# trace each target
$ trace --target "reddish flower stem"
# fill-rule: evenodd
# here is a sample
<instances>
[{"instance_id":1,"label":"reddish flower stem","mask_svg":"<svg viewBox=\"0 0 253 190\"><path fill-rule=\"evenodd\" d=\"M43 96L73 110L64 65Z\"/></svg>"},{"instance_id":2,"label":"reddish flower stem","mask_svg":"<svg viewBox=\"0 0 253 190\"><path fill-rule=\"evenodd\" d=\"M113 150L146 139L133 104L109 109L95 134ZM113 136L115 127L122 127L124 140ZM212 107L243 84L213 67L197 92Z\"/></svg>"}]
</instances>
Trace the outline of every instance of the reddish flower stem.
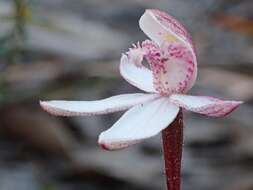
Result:
<instances>
[{"instance_id":1,"label":"reddish flower stem","mask_svg":"<svg viewBox=\"0 0 253 190\"><path fill-rule=\"evenodd\" d=\"M183 134L183 116L182 111L181 109L175 120L167 128L162 131L163 149L165 164L165 169L167 186L167 190L180 190L181 180L181 164L182 156Z\"/></svg>"}]
</instances>

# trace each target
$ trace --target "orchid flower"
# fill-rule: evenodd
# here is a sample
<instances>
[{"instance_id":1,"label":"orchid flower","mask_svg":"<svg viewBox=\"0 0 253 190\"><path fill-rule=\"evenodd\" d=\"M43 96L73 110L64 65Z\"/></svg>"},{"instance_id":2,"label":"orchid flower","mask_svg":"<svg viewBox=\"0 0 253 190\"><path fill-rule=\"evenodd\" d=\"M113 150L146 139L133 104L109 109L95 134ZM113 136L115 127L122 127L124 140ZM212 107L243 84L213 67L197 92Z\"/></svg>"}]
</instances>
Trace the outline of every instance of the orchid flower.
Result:
<instances>
[{"instance_id":1,"label":"orchid flower","mask_svg":"<svg viewBox=\"0 0 253 190\"><path fill-rule=\"evenodd\" d=\"M151 9L153 10L146 10L139 20L139 25L142 30L150 39L137 44L130 48L129 51L122 55L120 65L120 73L124 79L134 86L146 92L146 93L123 94L100 100L92 101L41 101L40 103L43 109L54 115L61 116L84 116L104 114L125 110L127 110L119 120L109 129L101 133L98 140L100 145L105 149L112 150L124 148L156 135L170 125L175 119L180 109L181 108L208 116L216 117L225 116L239 106L243 102L239 101L226 101L212 97L206 96L195 96L186 94L194 84L197 76L197 62L195 50L193 46L191 37L186 30L176 19L164 12ZM143 64L144 58L148 64Z\"/></svg>"}]
</instances>

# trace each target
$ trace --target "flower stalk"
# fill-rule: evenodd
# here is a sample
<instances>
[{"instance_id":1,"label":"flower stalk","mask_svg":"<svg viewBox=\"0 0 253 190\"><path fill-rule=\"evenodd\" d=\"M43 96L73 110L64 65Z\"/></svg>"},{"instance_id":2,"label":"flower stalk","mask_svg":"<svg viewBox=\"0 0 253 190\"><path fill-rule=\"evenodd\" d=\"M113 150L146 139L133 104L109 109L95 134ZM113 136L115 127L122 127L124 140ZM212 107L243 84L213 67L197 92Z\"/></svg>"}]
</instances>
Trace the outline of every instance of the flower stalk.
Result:
<instances>
[{"instance_id":1,"label":"flower stalk","mask_svg":"<svg viewBox=\"0 0 253 190\"><path fill-rule=\"evenodd\" d=\"M166 128L162 131L163 150L165 165L165 172L166 176L167 190L180 190L181 182L181 164L182 156L183 134L183 117L182 110L180 110L175 120Z\"/></svg>"}]
</instances>

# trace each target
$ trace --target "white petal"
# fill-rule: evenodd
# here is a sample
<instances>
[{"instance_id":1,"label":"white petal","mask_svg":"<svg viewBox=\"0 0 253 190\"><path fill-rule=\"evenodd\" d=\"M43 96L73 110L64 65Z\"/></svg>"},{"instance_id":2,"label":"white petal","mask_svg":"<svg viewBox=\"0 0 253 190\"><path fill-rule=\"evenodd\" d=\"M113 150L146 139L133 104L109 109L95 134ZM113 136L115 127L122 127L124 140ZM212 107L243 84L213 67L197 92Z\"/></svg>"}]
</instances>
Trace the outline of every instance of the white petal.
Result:
<instances>
[{"instance_id":1,"label":"white petal","mask_svg":"<svg viewBox=\"0 0 253 190\"><path fill-rule=\"evenodd\" d=\"M169 125L174 120L177 115L179 110L178 106L176 106L170 103L168 98L161 97L157 99L147 103L138 105L134 107L129 110L109 129L101 134L99 138L99 144L104 148L108 150L113 150L118 149L125 148L142 140L153 136L157 134Z\"/></svg>"},{"instance_id":2,"label":"white petal","mask_svg":"<svg viewBox=\"0 0 253 190\"><path fill-rule=\"evenodd\" d=\"M188 110L202 114L209 116L215 117L219 117L224 116L228 114L238 107L243 102L239 101L226 101L212 97L204 96L194 96L178 94L170 95L170 99L171 103L184 108Z\"/></svg>"},{"instance_id":3,"label":"white petal","mask_svg":"<svg viewBox=\"0 0 253 190\"><path fill-rule=\"evenodd\" d=\"M153 94L149 94L137 93L135 94L127 94L119 95L104 99L100 100L90 101L63 101L59 100L49 101L41 101L40 104L44 110L54 115L65 116L82 116L104 114L125 110L130 108L138 104L153 100L154 99L158 97L158 95Z\"/></svg>"},{"instance_id":4,"label":"white petal","mask_svg":"<svg viewBox=\"0 0 253 190\"><path fill-rule=\"evenodd\" d=\"M121 58L120 68L120 72L123 78L131 84L136 87L144 91L149 92L156 92L153 85L153 79L152 72L147 68L143 66L141 67L136 66L136 64L130 62L127 56L123 54Z\"/></svg>"},{"instance_id":5,"label":"white petal","mask_svg":"<svg viewBox=\"0 0 253 190\"><path fill-rule=\"evenodd\" d=\"M171 16L164 12L156 9L149 9L145 11L145 12L141 17L139 21L140 28L142 29L144 33L148 36L154 41L160 45L165 41L175 42L176 41L180 41L186 43L188 46L192 47L192 42L191 37L181 23Z\"/></svg>"}]
</instances>

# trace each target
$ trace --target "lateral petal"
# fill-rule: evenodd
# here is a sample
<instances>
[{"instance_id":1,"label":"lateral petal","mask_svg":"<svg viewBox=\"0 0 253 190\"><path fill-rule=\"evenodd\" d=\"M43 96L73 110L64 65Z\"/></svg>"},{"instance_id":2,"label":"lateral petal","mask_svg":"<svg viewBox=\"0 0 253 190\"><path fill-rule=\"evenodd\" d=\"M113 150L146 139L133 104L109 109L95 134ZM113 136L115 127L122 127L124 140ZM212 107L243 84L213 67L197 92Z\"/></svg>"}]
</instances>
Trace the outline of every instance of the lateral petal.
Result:
<instances>
[{"instance_id":1,"label":"lateral petal","mask_svg":"<svg viewBox=\"0 0 253 190\"><path fill-rule=\"evenodd\" d=\"M123 78L128 82L134 86L146 92L156 92L153 85L153 79L152 72L147 68L143 66L138 66L132 62L130 60L127 55L123 54L121 58L120 68L120 72Z\"/></svg>"},{"instance_id":2,"label":"lateral petal","mask_svg":"<svg viewBox=\"0 0 253 190\"><path fill-rule=\"evenodd\" d=\"M92 101L65 101L61 100L45 101L41 101L40 104L44 110L54 115L61 116L84 116L104 114L120 111L128 109L138 104L144 103L148 101L150 101L158 97L158 95L152 94L134 93L136 94L125 94L114 96L104 99Z\"/></svg>"},{"instance_id":3,"label":"lateral petal","mask_svg":"<svg viewBox=\"0 0 253 190\"><path fill-rule=\"evenodd\" d=\"M170 123L174 120L177 115L179 110L178 106L176 106L170 103L168 98L164 97L161 97L157 99L143 104L137 105L129 110L110 128L102 133L99 137L99 144L104 148L108 150L113 150L125 148L129 146L137 143L145 139L156 135L165 128L169 126Z\"/></svg>"},{"instance_id":4,"label":"lateral petal","mask_svg":"<svg viewBox=\"0 0 253 190\"><path fill-rule=\"evenodd\" d=\"M240 101L227 101L207 96L195 96L178 94L174 94L170 96L170 102L176 105L184 108L187 110L213 117L220 117L224 116L228 114L238 107L238 106L244 102Z\"/></svg>"}]
</instances>

